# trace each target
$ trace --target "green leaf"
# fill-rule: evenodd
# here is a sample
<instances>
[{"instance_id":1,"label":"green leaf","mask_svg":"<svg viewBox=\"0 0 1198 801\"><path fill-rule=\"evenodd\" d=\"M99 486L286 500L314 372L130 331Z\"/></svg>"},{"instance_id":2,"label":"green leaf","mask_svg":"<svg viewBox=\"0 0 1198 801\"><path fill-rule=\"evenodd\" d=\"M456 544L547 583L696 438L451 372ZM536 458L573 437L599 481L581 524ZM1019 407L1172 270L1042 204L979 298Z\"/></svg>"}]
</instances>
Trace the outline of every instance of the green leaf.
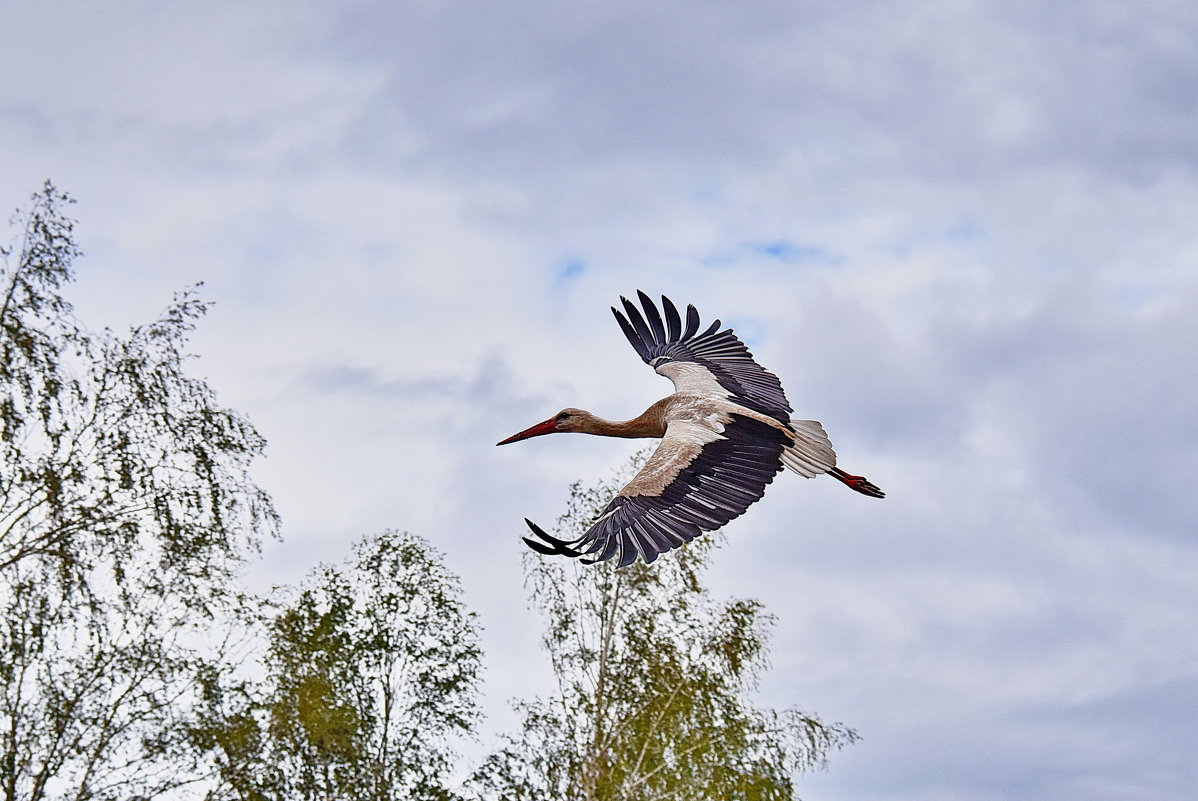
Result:
<instances>
[{"instance_id":1,"label":"green leaf","mask_svg":"<svg viewBox=\"0 0 1198 801\"><path fill-rule=\"evenodd\" d=\"M518 705L524 725L472 775L471 785L480 797L500 799L791 799L795 772L825 766L829 753L856 740L854 731L792 708L781 712L755 708L750 696L767 664L771 617L755 599L714 600L704 582L704 573L723 538L708 534L648 565L638 562L626 568L526 555L526 584L547 625L543 641L558 681L556 691ZM557 535L570 540L582 532L644 458L633 461L621 477L589 487L574 484Z\"/></svg>"}]
</instances>

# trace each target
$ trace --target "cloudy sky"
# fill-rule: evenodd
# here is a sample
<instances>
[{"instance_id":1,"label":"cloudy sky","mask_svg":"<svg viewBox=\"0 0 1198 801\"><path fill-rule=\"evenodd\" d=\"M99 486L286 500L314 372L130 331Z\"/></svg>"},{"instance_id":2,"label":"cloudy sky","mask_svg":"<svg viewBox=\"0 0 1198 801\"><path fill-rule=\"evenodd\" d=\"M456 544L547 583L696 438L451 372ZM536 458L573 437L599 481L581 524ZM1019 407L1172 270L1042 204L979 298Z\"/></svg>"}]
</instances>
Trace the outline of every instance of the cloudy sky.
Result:
<instances>
[{"instance_id":1,"label":"cloudy sky","mask_svg":"<svg viewBox=\"0 0 1198 801\"><path fill-rule=\"evenodd\" d=\"M257 474L283 512L285 543L270 546L250 577L260 584L298 581L315 562L343 559L353 538L391 526L419 532L442 550L486 628L488 743L511 722L506 699L538 692L548 677L520 578L522 516L552 523L573 480L606 478L637 444L564 435L497 449L494 442L571 404L614 418L631 417L671 389L630 350L607 309L623 293L667 294L733 326L783 382L799 415L824 421L848 470L866 474L889 493L877 503L831 481L784 476L729 532L712 578L720 594L759 597L777 616L773 670L761 689L763 703L801 706L857 728L864 739L798 786L807 801L1190 799L1198 782L1198 414L1198 7L1187 0L863 3L856 0L696 2L209 2L4 3L0 47L0 205L15 209L49 177L76 197L83 257L73 298L83 320L117 327L152 318L176 290L200 281L215 306L195 336L196 368L271 441Z\"/></svg>"}]
</instances>

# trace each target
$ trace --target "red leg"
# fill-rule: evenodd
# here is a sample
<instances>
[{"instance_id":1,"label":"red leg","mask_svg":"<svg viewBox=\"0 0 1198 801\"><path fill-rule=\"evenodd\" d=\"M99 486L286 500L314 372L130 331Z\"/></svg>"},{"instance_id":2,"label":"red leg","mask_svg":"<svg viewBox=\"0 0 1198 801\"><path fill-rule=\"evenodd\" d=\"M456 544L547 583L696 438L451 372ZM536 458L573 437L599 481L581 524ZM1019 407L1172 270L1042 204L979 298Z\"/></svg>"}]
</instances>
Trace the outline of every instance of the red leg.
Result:
<instances>
[{"instance_id":1,"label":"red leg","mask_svg":"<svg viewBox=\"0 0 1198 801\"><path fill-rule=\"evenodd\" d=\"M869 496L879 498L884 498L885 494L880 488L870 482L864 477L849 474L837 468L833 468L827 473L856 491Z\"/></svg>"}]
</instances>

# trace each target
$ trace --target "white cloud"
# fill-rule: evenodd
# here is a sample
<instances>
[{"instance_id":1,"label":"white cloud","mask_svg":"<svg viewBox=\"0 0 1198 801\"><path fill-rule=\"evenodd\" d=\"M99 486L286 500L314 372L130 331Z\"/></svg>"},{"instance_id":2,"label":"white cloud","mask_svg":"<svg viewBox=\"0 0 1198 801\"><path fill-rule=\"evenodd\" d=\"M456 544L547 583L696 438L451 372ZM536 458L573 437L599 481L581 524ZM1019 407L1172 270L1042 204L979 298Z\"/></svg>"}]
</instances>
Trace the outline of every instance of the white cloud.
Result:
<instances>
[{"instance_id":1,"label":"white cloud","mask_svg":"<svg viewBox=\"0 0 1198 801\"><path fill-rule=\"evenodd\" d=\"M546 678L519 579L521 517L552 521L572 480L606 476L638 443L554 437L496 450L494 442L570 404L629 418L670 389L629 350L606 307L640 287L733 322L786 387L798 414L823 419L846 465L889 491L879 504L827 483L783 476L732 530L715 575L724 592L760 596L779 617L775 670L762 692L773 703L799 702L860 729L866 738L799 787L805 797L872 799L1186 798L1196 776L1180 750L1193 737L1194 683L1194 470L1198 293L1193 86L1198 15L1188 3L944 3L887 7L865 4L585 4L566 11L543 3L297 4L187 9L150 4L45 4L14 10L0 33L0 195L15 206L48 175L78 196L84 250L77 301L83 319L115 325L148 317L177 289L201 279L217 304L196 335L200 371L272 441L260 474L284 511L286 538L255 571L262 580L294 581L316 560L339 561L352 538L388 526L418 531L444 551L488 629L490 707Z\"/></svg>"}]
</instances>

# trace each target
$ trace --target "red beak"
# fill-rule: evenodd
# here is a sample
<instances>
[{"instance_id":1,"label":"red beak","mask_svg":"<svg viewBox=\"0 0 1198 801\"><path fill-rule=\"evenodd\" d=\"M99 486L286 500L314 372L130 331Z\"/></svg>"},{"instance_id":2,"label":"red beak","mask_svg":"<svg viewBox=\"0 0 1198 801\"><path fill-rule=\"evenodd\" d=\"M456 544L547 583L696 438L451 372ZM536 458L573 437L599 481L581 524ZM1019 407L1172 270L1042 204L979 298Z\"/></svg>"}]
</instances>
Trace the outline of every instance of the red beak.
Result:
<instances>
[{"instance_id":1,"label":"red beak","mask_svg":"<svg viewBox=\"0 0 1198 801\"><path fill-rule=\"evenodd\" d=\"M552 418L531 427L497 443L497 445L502 445L541 435L552 433L556 431L557 418Z\"/></svg>"}]
</instances>

